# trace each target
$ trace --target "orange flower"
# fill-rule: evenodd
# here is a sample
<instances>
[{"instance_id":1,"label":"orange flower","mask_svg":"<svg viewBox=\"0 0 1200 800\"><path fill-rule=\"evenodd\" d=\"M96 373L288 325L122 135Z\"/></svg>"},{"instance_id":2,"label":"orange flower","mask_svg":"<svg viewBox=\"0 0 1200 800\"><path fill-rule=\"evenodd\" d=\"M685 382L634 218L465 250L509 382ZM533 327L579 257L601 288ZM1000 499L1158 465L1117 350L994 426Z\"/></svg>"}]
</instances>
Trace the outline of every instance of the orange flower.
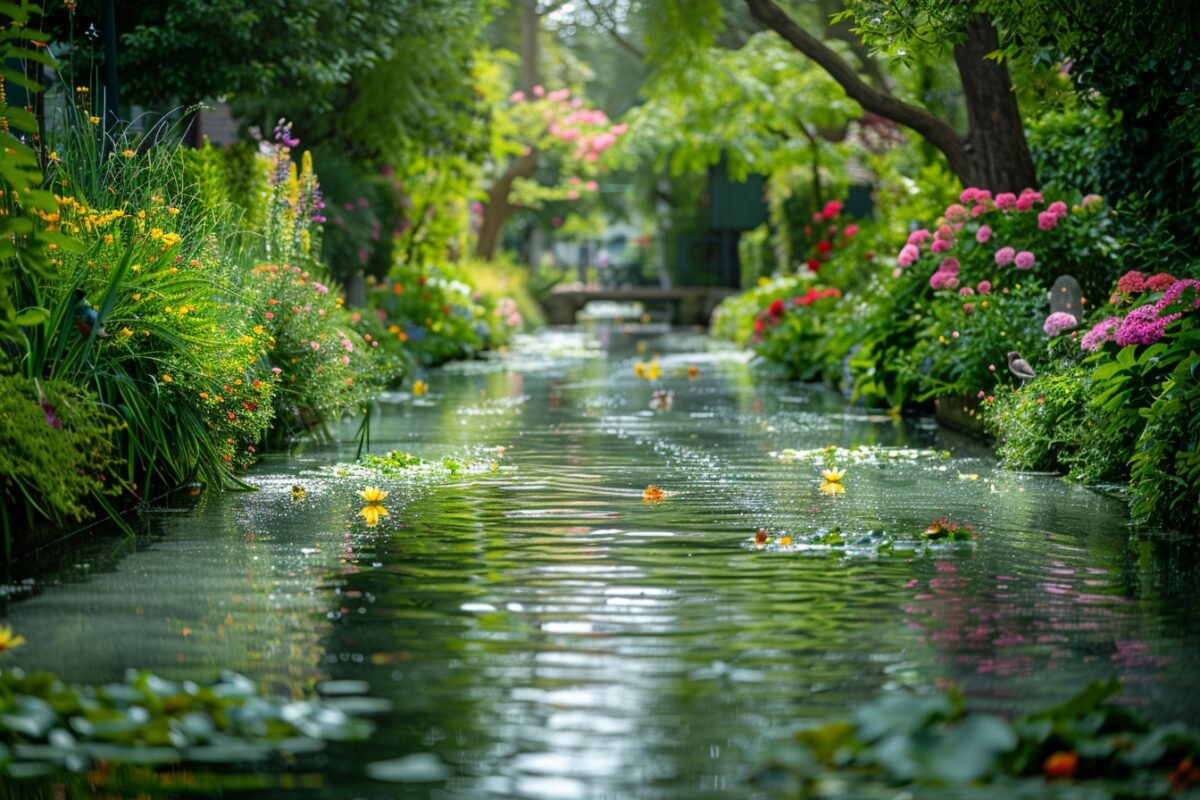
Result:
<instances>
[{"instance_id":1,"label":"orange flower","mask_svg":"<svg viewBox=\"0 0 1200 800\"><path fill-rule=\"evenodd\" d=\"M757 530L755 537L755 545L766 545L769 539L767 530L764 527Z\"/></svg>"},{"instance_id":2,"label":"orange flower","mask_svg":"<svg viewBox=\"0 0 1200 800\"><path fill-rule=\"evenodd\" d=\"M661 488L650 484L643 492L643 501L647 503L655 503L663 501L665 494Z\"/></svg>"},{"instance_id":3,"label":"orange flower","mask_svg":"<svg viewBox=\"0 0 1200 800\"><path fill-rule=\"evenodd\" d=\"M174 380L170 374L163 374L162 379L163 383L170 383Z\"/></svg>"},{"instance_id":4,"label":"orange flower","mask_svg":"<svg viewBox=\"0 0 1200 800\"><path fill-rule=\"evenodd\" d=\"M694 379L699 376L699 371L698 367L694 366L689 366L687 369L687 377L690 379Z\"/></svg>"},{"instance_id":5,"label":"orange flower","mask_svg":"<svg viewBox=\"0 0 1200 800\"><path fill-rule=\"evenodd\" d=\"M1047 780L1070 779L1074 777L1078 769L1079 763L1079 755L1074 751L1057 751L1046 758L1042 767Z\"/></svg>"}]
</instances>

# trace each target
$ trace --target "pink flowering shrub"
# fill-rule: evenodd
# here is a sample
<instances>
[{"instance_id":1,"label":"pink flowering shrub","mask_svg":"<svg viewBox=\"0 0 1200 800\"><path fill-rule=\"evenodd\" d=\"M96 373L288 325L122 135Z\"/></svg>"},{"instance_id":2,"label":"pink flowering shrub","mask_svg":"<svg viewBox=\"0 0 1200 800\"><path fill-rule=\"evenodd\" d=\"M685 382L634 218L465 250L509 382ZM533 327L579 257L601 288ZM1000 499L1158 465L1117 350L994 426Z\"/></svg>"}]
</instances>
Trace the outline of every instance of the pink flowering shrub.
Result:
<instances>
[{"instance_id":1,"label":"pink flowering shrub","mask_svg":"<svg viewBox=\"0 0 1200 800\"><path fill-rule=\"evenodd\" d=\"M1048 285L1058 274L1073 273L1084 284L1087 271L1100 280L1087 280L1091 285L1107 285L1106 257L1096 259L1096 229L1106 227L1107 219L1102 200L1094 196L1071 207L1061 198L1048 203L1041 192L1028 188L1019 194L1002 193L993 197L989 191L972 187L963 190L958 202L949 205L934 226L914 230L896 257L901 274L916 267L935 292L955 288L962 284L988 280L998 286L1019 282L1010 268L1031 273Z\"/></svg>"},{"instance_id":2,"label":"pink flowering shrub","mask_svg":"<svg viewBox=\"0 0 1200 800\"><path fill-rule=\"evenodd\" d=\"M1081 349L1094 352L1109 340L1120 346L1144 346L1156 344L1164 337L1170 324L1186 315L1191 316L1200 305L1200 281L1189 278L1178 279L1167 273L1158 273L1148 278L1143 273L1131 270L1120 277L1110 301L1113 311L1129 308L1125 316L1110 316L1095 325L1081 341Z\"/></svg>"},{"instance_id":3,"label":"pink flowering shrub","mask_svg":"<svg viewBox=\"0 0 1200 800\"><path fill-rule=\"evenodd\" d=\"M1049 315L1046 289L1059 274L1073 274L1088 291L1103 297L1113 277L1104 234L1108 213L1099 197L1073 203L1033 189L995 195L986 190L969 187L930 224L912 231L897 254L892 294L908 303L908 308L893 312L922 322L910 327L911 343L894 351L888 360L906 374L920 397L989 392L998 381L1012 380L1005 365L1006 353L1015 348L1036 363L1043 355L1046 337L1075 337L1081 314Z\"/></svg>"}]
</instances>

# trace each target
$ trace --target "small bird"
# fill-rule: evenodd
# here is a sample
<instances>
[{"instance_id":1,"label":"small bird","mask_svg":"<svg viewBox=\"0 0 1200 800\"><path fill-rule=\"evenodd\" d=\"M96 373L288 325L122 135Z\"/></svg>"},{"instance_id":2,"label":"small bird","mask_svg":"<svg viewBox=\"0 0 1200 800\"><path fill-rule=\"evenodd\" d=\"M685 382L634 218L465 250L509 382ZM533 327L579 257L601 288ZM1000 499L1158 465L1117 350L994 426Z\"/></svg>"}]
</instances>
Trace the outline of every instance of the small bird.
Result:
<instances>
[{"instance_id":1,"label":"small bird","mask_svg":"<svg viewBox=\"0 0 1200 800\"><path fill-rule=\"evenodd\" d=\"M74 311L77 328L84 337L89 336L95 327L97 337L103 339L109 338L110 335L99 322L99 316L86 297L86 292L81 288L76 288L74 292L76 303Z\"/></svg>"},{"instance_id":2,"label":"small bird","mask_svg":"<svg viewBox=\"0 0 1200 800\"><path fill-rule=\"evenodd\" d=\"M1036 373L1029 363L1023 359L1018 351L1009 351L1007 355L1008 360L1007 362L1010 372L1024 383L1036 378Z\"/></svg>"}]
</instances>

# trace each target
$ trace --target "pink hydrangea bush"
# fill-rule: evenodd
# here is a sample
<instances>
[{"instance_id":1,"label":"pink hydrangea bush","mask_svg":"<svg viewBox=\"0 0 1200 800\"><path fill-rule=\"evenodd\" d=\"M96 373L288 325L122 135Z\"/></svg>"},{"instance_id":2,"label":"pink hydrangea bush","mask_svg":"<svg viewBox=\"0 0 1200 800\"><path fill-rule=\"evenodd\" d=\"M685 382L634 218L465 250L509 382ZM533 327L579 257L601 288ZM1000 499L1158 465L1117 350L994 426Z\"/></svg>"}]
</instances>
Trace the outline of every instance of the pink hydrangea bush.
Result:
<instances>
[{"instance_id":1,"label":"pink hydrangea bush","mask_svg":"<svg viewBox=\"0 0 1200 800\"><path fill-rule=\"evenodd\" d=\"M1068 271L1086 265L1073 238L1086 229L1090 219L1103 211L1103 200L1092 194L1071 207L1061 198L1048 203L1042 192L1029 188L1019 193L993 193L969 186L961 194L958 202L950 204L932 227L913 230L896 257L896 278L903 278L911 267L932 263L937 267L924 273L933 291L954 289L961 283L987 279L999 286L1019 280L1015 275L1004 275L1010 268L1026 272ZM959 266L963 274L945 267L948 259Z\"/></svg>"}]
</instances>

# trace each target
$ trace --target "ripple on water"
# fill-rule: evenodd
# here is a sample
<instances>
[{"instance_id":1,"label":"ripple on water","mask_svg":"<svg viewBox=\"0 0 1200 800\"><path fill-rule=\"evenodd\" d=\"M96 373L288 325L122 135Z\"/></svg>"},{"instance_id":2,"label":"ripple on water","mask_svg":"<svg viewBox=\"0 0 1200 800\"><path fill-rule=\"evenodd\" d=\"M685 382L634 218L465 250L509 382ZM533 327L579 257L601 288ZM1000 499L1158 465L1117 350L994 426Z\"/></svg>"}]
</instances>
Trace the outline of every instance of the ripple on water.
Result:
<instances>
[{"instance_id":1,"label":"ripple on water","mask_svg":"<svg viewBox=\"0 0 1200 800\"><path fill-rule=\"evenodd\" d=\"M978 707L1007 712L1059 699L1090 679L1118 675L1129 685L1132 701L1170 718L1200 715L1191 667L1197 654L1198 587L1129 550L1121 504L1051 478L1000 472L981 447L928 426L853 409L822 388L749 382L744 356L654 339L666 377L655 385L634 378L631 357L608 360L587 334L575 332L526 341L505 357L454 366L431 377L437 395L426 404L390 404L373 424L372 441L434 458L504 444L506 473L467 476L439 486L383 481L392 514L370 530L357 517L356 479L334 478L321 465L339 458L338 451L312 449L299 461L267 461L252 478L260 492L207 496L194 514L156 517L154 538L100 572L47 587L7 608L7 619L30 639L12 663L56 669L72 680L115 679L131 664L174 677L207 677L228 666L285 692L326 679L365 681L393 706L373 740L331 752L325 778L347 796L388 794L363 776L363 764L433 751L455 772L451 780L403 796L473 798L742 798L748 767L797 720L837 715L881 690L958 683ZM800 538L838 527L850 538L874 531L915 538L936 516L973 525L979 536L974 545L881 556L871 548L757 550L748 545L758 527ZM770 454L833 445L952 450L951 458L845 464L844 495L821 494L821 461L783 462ZM672 411L643 414L657 384L676 392ZM638 334L615 328L609 344L631 354ZM649 483L667 490L663 503L645 504L641 494ZM301 502L289 496L296 481L307 489Z\"/></svg>"}]
</instances>

